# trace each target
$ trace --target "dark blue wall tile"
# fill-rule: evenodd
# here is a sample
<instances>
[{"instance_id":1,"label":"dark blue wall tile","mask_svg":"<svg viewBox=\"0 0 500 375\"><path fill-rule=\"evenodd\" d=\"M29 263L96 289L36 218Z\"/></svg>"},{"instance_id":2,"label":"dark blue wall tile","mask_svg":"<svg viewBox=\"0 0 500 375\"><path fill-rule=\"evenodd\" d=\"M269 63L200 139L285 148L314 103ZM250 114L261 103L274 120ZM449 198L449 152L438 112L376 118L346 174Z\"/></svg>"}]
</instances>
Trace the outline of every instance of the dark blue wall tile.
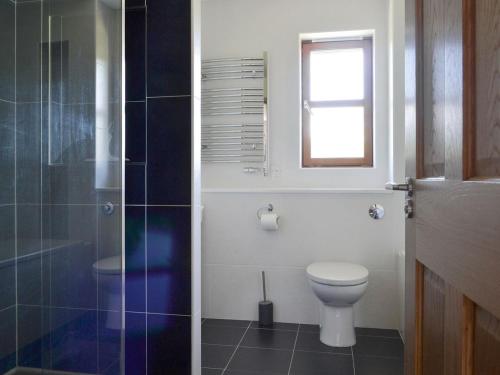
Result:
<instances>
[{"instance_id":1,"label":"dark blue wall tile","mask_svg":"<svg viewBox=\"0 0 500 375\"><path fill-rule=\"evenodd\" d=\"M0 180L0 204L10 204L14 203L15 155L15 104L0 101L0 172L2 177Z\"/></svg>"},{"instance_id":2,"label":"dark blue wall tile","mask_svg":"<svg viewBox=\"0 0 500 375\"><path fill-rule=\"evenodd\" d=\"M137 163L146 161L146 101L142 102L128 102L125 107L126 113L126 141L125 154L129 162Z\"/></svg>"},{"instance_id":3,"label":"dark blue wall tile","mask_svg":"<svg viewBox=\"0 0 500 375\"><path fill-rule=\"evenodd\" d=\"M2 332L0 343L0 373L5 374L16 365L16 308L13 307L8 309L0 311L0 332Z\"/></svg>"},{"instance_id":4,"label":"dark blue wall tile","mask_svg":"<svg viewBox=\"0 0 500 375\"><path fill-rule=\"evenodd\" d=\"M145 193L146 186L146 167L145 163L127 163L125 166L125 201L127 205L144 205L146 197L145 198L146 192Z\"/></svg>"},{"instance_id":5,"label":"dark blue wall tile","mask_svg":"<svg viewBox=\"0 0 500 375\"><path fill-rule=\"evenodd\" d=\"M126 375L146 374L146 314L140 313L126 313L125 318L125 370Z\"/></svg>"},{"instance_id":6,"label":"dark blue wall tile","mask_svg":"<svg viewBox=\"0 0 500 375\"><path fill-rule=\"evenodd\" d=\"M191 16L190 1L182 0L148 0L147 33L147 93L148 97L158 96L189 95L191 91L191 26L190 22Z\"/></svg>"},{"instance_id":7,"label":"dark blue wall tile","mask_svg":"<svg viewBox=\"0 0 500 375\"><path fill-rule=\"evenodd\" d=\"M40 101L41 61L40 55L41 27L42 1L34 1L30 2L18 2L16 6L16 64L17 68L16 83L16 94L18 102L31 102Z\"/></svg>"},{"instance_id":8,"label":"dark blue wall tile","mask_svg":"<svg viewBox=\"0 0 500 375\"><path fill-rule=\"evenodd\" d=\"M0 265L0 311L6 308L16 304L16 294L15 263L14 259L9 261L3 261ZM0 215L3 213L0 209Z\"/></svg>"},{"instance_id":9,"label":"dark blue wall tile","mask_svg":"<svg viewBox=\"0 0 500 375\"><path fill-rule=\"evenodd\" d=\"M185 317L158 315L148 314L148 374L186 375L191 373L191 321L190 317Z\"/></svg>"},{"instance_id":10,"label":"dark blue wall tile","mask_svg":"<svg viewBox=\"0 0 500 375\"><path fill-rule=\"evenodd\" d=\"M147 140L148 144L147 153L147 205L185 205L191 203L191 97L178 98L148 99L148 133Z\"/></svg>"},{"instance_id":11,"label":"dark blue wall tile","mask_svg":"<svg viewBox=\"0 0 500 375\"><path fill-rule=\"evenodd\" d=\"M34 306L18 305L18 358L19 366L32 367L41 367L42 363L42 310L40 306Z\"/></svg>"},{"instance_id":12,"label":"dark blue wall tile","mask_svg":"<svg viewBox=\"0 0 500 375\"><path fill-rule=\"evenodd\" d=\"M65 309L58 308L50 310L51 326L52 330L50 336L51 370L91 373L97 373L97 360L98 336L97 311L92 311Z\"/></svg>"},{"instance_id":13,"label":"dark blue wall tile","mask_svg":"<svg viewBox=\"0 0 500 375\"><path fill-rule=\"evenodd\" d=\"M14 83L15 71L15 6L13 2L9 0L0 0L0 46L2 46L2 57L0 60L0 99L14 101L15 99L15 81Z\"/></svg>"},{"instance_id":14,"label":"dark blue wall tile","mask_svg":"<svg viewBox=\"0 0 500 375\"><path fill-rule=\"evenodd\" d=\"M147 211L147 290L148 304L147 308L149 313L178 314L191 314L191 207L152 207L148 206Z\"/></svg>"},{"instance_id":15,"label":"dark blue wall tile","mask_svg":"<svg viewBox=\"0 0 500 375\"><path fill-rule=\"evenodd\" d=\"M93 309L97 307L97 290L96 277L93 270L93 265L96 261L96 255L95 242L91 243L81 242L55 250L52 257L50 266L52 295L51 301L53 306L70 308ZM92 221L82 217L81 226L92 225Z\"/></svg>"},{"instance_id":16,"label":"dark blue wall tile","mask_svg":"<svg viewBox=\"0 0 500 375\"><path fill-rule=\"evenodd\" d=\"M36 255L28 257L18 261L17 266L17 280L18 282L17 287L18 303L28 305L42 305L42 292L41 288L42 282L41 274L42 270L42 260L40 255L36 253Z\"/></svg>"},{"instance_id":17,"label":"dark blue wall tile","mask_svg":"<svg viewBox=\"0 0 500 375\"><path fill-rule=\"evenodd\" d=\"M146 30L146 7L138 7L140 8L127 9L125 15L125 43L126 93L126 101L144 100L146 96ZM141 1L135 0L136 1L127 0L127 6L137 6ZM144 4L144 0L142 0L142 6Z\"/></svg>"},{"instance_id":18,"label":"dark blue wall tile","mask_svg":"<svg viewBox=\"0 0 500 375\"><path fill-rule=\"evenodd\" d=\"M119 364L121 351L121 311L98 311L98 318L99 322L98 326L99 344L98 348L99 354L98 356L99 360L99 374L106 374L111 375L112 371L110 370L115 364Z\"/></svg>"},{"instance_id":19,"label":"dark blue wall tile","mask_svg":"<svg viewBox=\"0 0 500 375\"><path fill-rule=\"evenodd\" d=\"M126 206L125 211L125 273L125 294L126 311L146 311L146 244L146 231L145 222L146 208L143 206Z\"/></svg>"},{"instance_id":20,"label":"dark blue wall tile","mask_svg":"<svg viewBox=\"0 0 500 375\"><path fill-rule=\"evenodd\" d=\"M16 209L14 205L0 207L0 243L2 243L2 247L0 253L0 262L6 260L13 259L15 256L15 221L16 223L15 214Z\"/></svg>"},{"instance_id":21,"label":"dark blue wall tile","mask_svg":"<svg viewBox=\"0 0 500 375\"><path fill-rule=\"evenodd\" d=\"M126 8L139 7L145 6L145 0L126 0L125 3Z\"/></svg>"}]
</instances>

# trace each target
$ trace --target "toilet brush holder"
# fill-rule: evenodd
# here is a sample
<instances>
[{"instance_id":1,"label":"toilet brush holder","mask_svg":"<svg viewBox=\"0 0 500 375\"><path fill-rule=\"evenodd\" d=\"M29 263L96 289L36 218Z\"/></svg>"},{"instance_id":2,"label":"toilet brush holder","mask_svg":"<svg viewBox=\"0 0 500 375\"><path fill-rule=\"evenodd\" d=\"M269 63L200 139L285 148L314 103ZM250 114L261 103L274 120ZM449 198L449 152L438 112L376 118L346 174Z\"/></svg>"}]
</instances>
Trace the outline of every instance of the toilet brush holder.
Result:
<instances>
[{"instance_id":1,"label":"toilet brush holder","mask_svg":"<svg viewBox=\"0 0 500 375\"><path fill-rule=\"evenodd\" d=\"M265 273L266 272L262 271L262 282L263 296L263 300L259 302L259 326L265 327L268 326L272 326L274 322L273 319L273 303L267 299L266 294L266 290Z\"/></svg>"}]
</instances>

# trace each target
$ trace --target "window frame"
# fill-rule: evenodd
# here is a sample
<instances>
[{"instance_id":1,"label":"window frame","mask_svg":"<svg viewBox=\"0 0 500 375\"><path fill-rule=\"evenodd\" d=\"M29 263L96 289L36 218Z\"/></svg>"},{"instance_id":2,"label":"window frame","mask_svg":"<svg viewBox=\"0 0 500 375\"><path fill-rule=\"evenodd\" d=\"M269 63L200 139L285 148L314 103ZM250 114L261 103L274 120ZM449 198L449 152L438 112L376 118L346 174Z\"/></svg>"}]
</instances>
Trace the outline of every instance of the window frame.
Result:
<instances>
[{"instance_id":1,"label":"window frame","mask_svg":"<svg viewBox=\"0 0 500 375\"><path fill-rule=\"evenodd\" d=\"M301 44L302 56L302 101L302 168L331 167L373 167L373 55L373 36L366 36L358 39L346 40L327 40L329 41L302 40ZM365 95L364 99L358 100L348 100L320 101L312 102L310 99L310 56L313 51L323 50L346 49L351 49L353 48L362 48L364 51L364 73ZM310 108L354 107L352 106L359 106L364 107L365 111L364 126L364 158L311 158L310 117Z\"/></svg>"}]
</instances>

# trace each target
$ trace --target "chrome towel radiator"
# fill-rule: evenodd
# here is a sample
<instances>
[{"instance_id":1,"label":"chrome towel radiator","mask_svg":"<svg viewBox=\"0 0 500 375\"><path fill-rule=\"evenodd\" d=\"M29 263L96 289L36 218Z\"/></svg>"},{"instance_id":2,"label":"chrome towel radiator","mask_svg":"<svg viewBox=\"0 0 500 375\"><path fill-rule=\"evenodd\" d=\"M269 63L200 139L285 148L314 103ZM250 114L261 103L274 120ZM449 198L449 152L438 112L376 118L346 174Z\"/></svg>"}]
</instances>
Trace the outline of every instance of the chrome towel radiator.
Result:
<instances>
[{"instance_id":1,"label":"chrome towel radiator","mask_svg":"<svg viewBox=\"0 0 500 375\"><path fill-rule=\"evenodd\" d=\"M266 176L269 170L269 134L268 111L268 65L267 52L262 57L230 58L202 60L202 161L206 163L244 163L243 172L248 173L262 172Z\"/></svg>"}]
</instances>

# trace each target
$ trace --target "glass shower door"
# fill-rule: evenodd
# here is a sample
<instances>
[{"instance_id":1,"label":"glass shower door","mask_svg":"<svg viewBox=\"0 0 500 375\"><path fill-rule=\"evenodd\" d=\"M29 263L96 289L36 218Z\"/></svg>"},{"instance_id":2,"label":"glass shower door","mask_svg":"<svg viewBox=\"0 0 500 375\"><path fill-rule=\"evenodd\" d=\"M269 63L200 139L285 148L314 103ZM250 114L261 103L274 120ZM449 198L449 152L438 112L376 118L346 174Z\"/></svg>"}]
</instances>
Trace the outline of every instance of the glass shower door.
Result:
<instances>
[{"instance_id":1,"label":"glass shower door","mask_svg":"<svg viewBox=\"0 0 500 375\"><path fill-rule=\"evenodd\" d=\"M17 373L35 370L42 373L119 374L122 370L122 211L122 16L121 1L107 0L44 0L17 3L17 65L18 99L23 94L36 96L34 101L19 103L18 133L23 132L17 144L17 196L26 200L17 202Z\"/></svg>"}]
</instances>

